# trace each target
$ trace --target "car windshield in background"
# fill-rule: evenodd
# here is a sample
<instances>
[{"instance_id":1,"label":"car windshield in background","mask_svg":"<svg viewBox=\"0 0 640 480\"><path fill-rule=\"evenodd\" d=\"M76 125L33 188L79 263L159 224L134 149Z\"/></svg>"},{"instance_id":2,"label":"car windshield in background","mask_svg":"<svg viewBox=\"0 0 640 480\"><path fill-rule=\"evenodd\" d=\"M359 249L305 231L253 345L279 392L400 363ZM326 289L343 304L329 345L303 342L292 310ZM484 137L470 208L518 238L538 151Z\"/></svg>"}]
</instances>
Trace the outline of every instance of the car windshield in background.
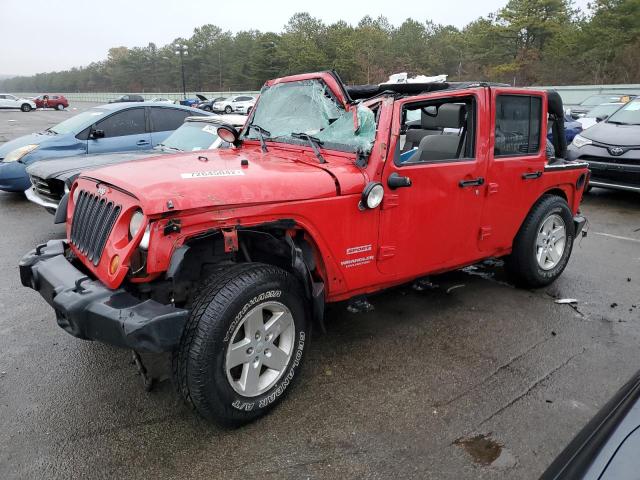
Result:
<instances>
[{"instance_id":1,"label":"car windshield in background","mask_svg":"<svg viewBox=\"0 0 640 480\"><path fill-rule=\"evenodd\" d=\"M602 118L610 115L616 111L617 109L621 107L622 103L617 103L613 104L605 104L597 106L590 110L585 116L587 118Z\"/></svg>"},{"instance_id":2,"label":"car windshield in background","mask_svg":"<svg viewBox=\"0 0 640 480\"><path fill-rule=\"evenodd\" d=\"M168 137L160 146L183 151L191 151L202 150L210 148L214 142L218 139L217 130L218 126L213 124L201 122L186 122Z\"/></svg>"},{"instance_id":3,"label":"car windshield in background","mask_svg":"<svg viewBox=\"0 0 640 480\"><path fill-rule=\"evenodd\" d=\"M107 113L108 111L96 108L92 108L66 120L48 129L48 130L57 134L78 133L89 125L94 123Z\"/></svg>"},{"instance_id":4,"label":"car windshield in background","mask_svg":"<svg viewBox=\"0 0 640 480\"><path fill-rule=\"evenodd\" d=\"M618 110L607 119L607 122L612 123L626 124L635 125L640 125L640 99L629 102Z\"/></svg>"},{"instance_id":5,"label":"car windshield in background","mask_svg":"<svg viewBox=\"0 0 640 480\"><path fill-rule=\"evenodd\" d=\"M582 106L595 106L600 105L604 103L612 103L619 102L621 98L619 95L596 95L588 98L579 104Z\"/></svg>"},{"instance_id":6,"label":"car windshield in background","mask_svg":"<svg viewBox=\"0 0 640 480\"><path fill-rule=\"evenodd\" d=\"M295 138L295 134L305 134L316 138L326 148L351 152L357 152L368 155L371 150L375 137L376 126L374 113L367 107L361 105L357 106L358 123L359 127L356 131L353 113L344 109L324 83L315 79L277 84L263 89L251 125L261 127L261 132L265 140L308 145L306 140ZM258 129L250 128L245 132L246 138L259 139Z\"/></svg>"}]
</instances>

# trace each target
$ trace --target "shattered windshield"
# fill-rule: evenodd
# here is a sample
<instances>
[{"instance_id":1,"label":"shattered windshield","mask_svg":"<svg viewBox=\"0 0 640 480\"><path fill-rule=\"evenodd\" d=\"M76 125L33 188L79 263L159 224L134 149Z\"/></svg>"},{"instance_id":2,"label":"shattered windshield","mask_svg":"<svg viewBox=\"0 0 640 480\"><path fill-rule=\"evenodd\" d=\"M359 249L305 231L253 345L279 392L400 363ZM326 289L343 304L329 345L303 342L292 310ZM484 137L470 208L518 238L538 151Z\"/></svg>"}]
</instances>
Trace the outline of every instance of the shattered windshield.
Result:
<instances>
[{"instance_id":1,"label":"shattered windshield","mask_svg":"<svg viewBox=\"0 0 640 480\"><path fill-rule=\"evenodd\" d=\"M372 148L375 137L376 127L375 115L367 106L357 105L357 122L355 121L353 112L345 110L325 84L317 79L313 79L277 84L263 89L251 125L261 128L249 128L245 133L245 139L259 139L261 132L265 141L274 141L304 145L308 144L304 139L295 138L296 134L307 134L318 140L323 148L352 152L368 155Z\"/></svg>"}]
</instances>

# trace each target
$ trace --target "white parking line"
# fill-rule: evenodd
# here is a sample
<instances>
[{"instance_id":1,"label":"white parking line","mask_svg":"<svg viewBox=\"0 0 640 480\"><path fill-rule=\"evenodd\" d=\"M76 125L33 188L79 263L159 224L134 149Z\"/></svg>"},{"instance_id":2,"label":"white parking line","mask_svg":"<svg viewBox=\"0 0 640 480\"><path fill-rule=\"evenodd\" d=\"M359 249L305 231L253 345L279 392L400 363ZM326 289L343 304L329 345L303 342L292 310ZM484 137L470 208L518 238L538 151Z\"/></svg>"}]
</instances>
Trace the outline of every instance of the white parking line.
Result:
<instances>
[{"instance_id":1,"label":"white parking line","mask_svg":"<svg viewBox=\"0 0 640 480\"><path fill-rule=\"evenodd\" d=\"M633 242L640 243L640 239L636 239L628 237L621 236L598 232L592 232L596 235L599 235L616 239L629 241Z\"/></svg>"}]
</instances>

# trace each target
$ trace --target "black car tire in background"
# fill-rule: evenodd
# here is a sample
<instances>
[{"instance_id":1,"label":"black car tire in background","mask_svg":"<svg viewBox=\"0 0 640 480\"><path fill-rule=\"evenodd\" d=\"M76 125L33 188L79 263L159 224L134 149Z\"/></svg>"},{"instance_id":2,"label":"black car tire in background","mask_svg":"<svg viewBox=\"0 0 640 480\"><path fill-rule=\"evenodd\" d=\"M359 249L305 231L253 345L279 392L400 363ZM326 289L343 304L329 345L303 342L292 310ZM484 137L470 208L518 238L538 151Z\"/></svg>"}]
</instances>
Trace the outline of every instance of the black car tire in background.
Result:
<instances>
[{"instance_id":1,"label":"black car tire in background","mask_svg":"<svg viewBox=\"0 0 640 480\"><path fill-rule=\"evenodd\" d=\"M60 111L64 110L64 108L65 108L63 104L59 103L58 105L57 103L56 109Z\"/></svg>"},{"instance_id":2,"label":"black car tire in background","mask_svg":"<svg viewBox=\"0 0 640 480\"><path fill-rule=\"evenodd\" d=\"M233 111L232 107L228 105L224 108L224 113L229 114L231 114Z\"/></svg>"},{"instance_id":3,"label":"black car tire in background","mask_svg":"<svg viewBox=\"0 0 640 480\"><path fill-rule=\"evenodd\" d=\"M21 105L21 111L26 112L30 112L32 109L31 105L27 104L29 103L25 103Z\"/></svg>"}]
</instances>

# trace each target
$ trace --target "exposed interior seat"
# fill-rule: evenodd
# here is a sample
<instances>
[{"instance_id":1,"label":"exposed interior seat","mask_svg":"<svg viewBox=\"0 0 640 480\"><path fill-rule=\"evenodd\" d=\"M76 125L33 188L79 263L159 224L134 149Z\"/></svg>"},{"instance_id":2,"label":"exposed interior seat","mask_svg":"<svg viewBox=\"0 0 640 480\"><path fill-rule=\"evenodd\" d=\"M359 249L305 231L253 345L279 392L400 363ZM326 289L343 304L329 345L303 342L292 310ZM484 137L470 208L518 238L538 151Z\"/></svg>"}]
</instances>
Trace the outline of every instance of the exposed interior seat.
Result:
<instances>
[{"instance_id":1,"label":"exposed interior seat","mask_svg":"<svg viewBox=\"0 0 640 480\"><path fill-rule=\"evenodd\" d=\"M466 127L467 112L466 105L462 104L457 104L450 103L441 105L438 109L438 114L434 119L438 128L441 129L449 128L459 130L459 134L428 135L423 137L416 152L408 161L413 162L423 162L456 159L464 149L464 143L466 135Z\"/></svg>"}]
</instances>

